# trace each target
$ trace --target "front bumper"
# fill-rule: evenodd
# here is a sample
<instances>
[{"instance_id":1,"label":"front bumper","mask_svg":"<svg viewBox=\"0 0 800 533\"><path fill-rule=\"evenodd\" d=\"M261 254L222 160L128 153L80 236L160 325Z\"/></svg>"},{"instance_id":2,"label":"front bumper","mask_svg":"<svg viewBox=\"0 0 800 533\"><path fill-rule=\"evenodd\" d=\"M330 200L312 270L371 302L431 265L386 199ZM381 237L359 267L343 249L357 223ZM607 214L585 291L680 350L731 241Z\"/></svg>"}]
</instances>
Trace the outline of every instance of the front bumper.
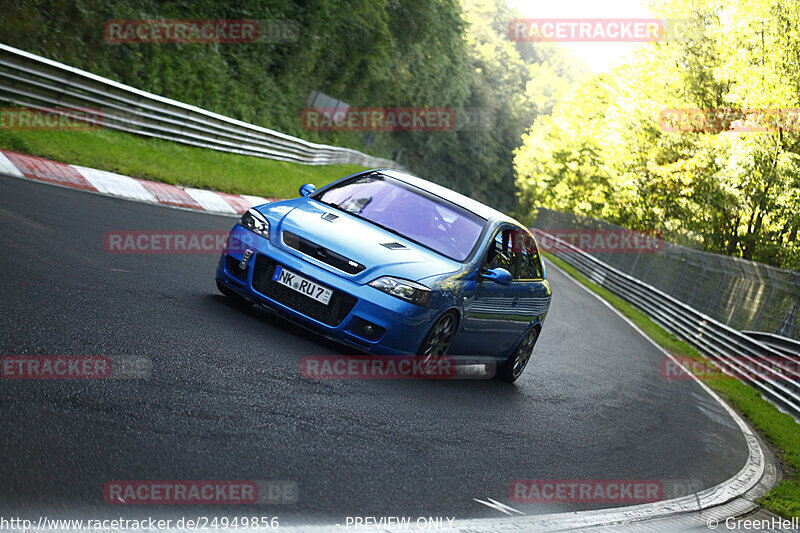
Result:
<instances>
[{"instance_id":1,"label":"front bumper","mask_svg":"<svg viewBox=\"0 0 800 533\"><path fill-rule=\"evenodd\" d=\"M430 325L437 316L437 310L410 304L367 285L354 282L345 274L313 264L293 251L249 231L237 224L230 233L226 247L221 255L215 279L248 299L261 304L293 321L317 331L325 336L377 355L412 355L416 353ZM334 295L327 306L272 281L271 277L276 264L333 290ZM244 271L238 266L246 250L254 252ZM367 324L371 325L372 333L364 331Z\"/></svg>"}]
</instances>

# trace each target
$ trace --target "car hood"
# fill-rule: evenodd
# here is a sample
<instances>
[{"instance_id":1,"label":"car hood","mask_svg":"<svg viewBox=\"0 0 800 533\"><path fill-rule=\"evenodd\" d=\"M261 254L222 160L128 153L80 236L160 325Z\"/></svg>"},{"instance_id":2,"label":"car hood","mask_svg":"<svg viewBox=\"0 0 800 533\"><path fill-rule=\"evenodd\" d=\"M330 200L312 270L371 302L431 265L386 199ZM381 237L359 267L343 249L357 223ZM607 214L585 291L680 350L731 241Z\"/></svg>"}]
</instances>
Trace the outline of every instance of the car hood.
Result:
<instances>
[{"instance_id":1,"label":"car hood","mask_svg":"<svg viewBox=\"0 0 800 533\"><path fill-rule=\"evenodd\" d=\"M309 199L301 199L293 209L283 212L278 225L280 246L293 254L308 258L286 245L282 237L284 231L288 231L365 266L365 271L353 276L341 272L317 260L308 261L350 279L365 283L385 274L415 281L427 277L456 271L463 267L461 263L449 259L407 239L339 210Z\"/></svg>"}]
</instances>

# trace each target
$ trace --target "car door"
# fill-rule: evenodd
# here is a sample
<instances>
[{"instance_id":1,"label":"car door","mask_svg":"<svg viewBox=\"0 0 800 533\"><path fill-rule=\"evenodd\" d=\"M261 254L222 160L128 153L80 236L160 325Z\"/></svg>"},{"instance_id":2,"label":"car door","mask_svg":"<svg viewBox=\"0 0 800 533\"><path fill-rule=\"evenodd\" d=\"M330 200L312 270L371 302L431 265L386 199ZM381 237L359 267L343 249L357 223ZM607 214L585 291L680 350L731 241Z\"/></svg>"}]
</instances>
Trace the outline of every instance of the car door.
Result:
<instances>
[{"instance_id":1,"label":"car door","mask_svg":"<svg viewBox=\"0 0 800 533\"><path fill-rule=\"evenodd\" d=\"M506 353L514 344L529 323L520 312L520 305L527 297L526 284L518 284L513 282L509 285L504 285L488 280L480 279L479 275L476 285L475 291L464 304L463 326L451 353L475 355L498 356ZM513 274L515 269L515 262L520 260L512 248L514 232L519 229L509 224L497 229L479 268L481 270L501 267Z\"/></svg>"}]
</instances>

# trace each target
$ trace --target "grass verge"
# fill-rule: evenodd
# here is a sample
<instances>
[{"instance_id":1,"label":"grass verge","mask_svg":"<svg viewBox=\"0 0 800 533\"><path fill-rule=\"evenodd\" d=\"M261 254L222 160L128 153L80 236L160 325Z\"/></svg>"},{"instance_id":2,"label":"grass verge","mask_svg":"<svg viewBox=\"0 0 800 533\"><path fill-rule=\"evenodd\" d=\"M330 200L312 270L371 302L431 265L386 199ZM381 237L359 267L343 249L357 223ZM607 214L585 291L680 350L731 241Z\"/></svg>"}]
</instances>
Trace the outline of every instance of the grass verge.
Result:
<instances>
[{"instance_id":1,"label":"grass verge","mask_svg":"<svg viewBox=\"0 0 800 533\"><path fill-rule=\"evenodd\" d=\"M762 398L760 392L732 378L728 379L705 379L704 382L747 419L751 424L770 444L784 467L784 480L758 502L765 508L784 517L800 517L800 425L790 416L781 412L772 404ZM544 252L547 259L606 300L633 322L653 340L675 356L703 359L699 352L689 345L655 323L644 313L608 290L590 281L574 267L551 254Z\"/></svg>"},{"instance_id":2,"label":"grass verge","mask_svg":"<svg viewBox=\"0 0 800 533\"><path fill-rule=\"evenodd\" d=\"M93 131L0 131L0 148L71 164L75 164L118 173L133 177L236 194L248 194L281 199L297 197L299 187L305 183L314 183L318 187L364 168L356 165L339 165L311 166L216 151L104 129Z\"/></svg>"}]
</instances>

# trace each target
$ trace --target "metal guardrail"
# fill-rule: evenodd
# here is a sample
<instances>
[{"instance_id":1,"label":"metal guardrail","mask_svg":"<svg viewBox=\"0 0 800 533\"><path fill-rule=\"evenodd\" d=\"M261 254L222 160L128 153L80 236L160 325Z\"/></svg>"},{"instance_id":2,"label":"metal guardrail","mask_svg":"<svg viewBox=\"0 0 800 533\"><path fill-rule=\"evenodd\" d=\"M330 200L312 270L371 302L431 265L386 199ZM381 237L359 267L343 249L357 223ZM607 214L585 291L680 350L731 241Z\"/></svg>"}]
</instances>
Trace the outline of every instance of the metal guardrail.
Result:
<instances>
[{"instance_id":1,"label":"metal guardrail","mask_svg":"<svg viewBox=\"0 0 800 533\"><path fill-rule=\"evenodd\" d=\"M111 129L221 151L311 165L354 164L367 167L400 169L404 167L391 160L373 157L351 149L315 143L208 111L194 106L146 92L124 84L5 45L0 43L0 100L20 106L36 108L93 108L102 111L102 126Z\"/></svg>"},{"instance_id":2,"label":"metal guardrail","mask_svg":"<svg viewBox=\"0 0 800 533\"><path fill-rule=\"evenodd\" d=\"M800 358L800 341L773 334L756 331L745 331L740 332L755 339L781 352Z\"/></svg>"},{"instance_id":3,"label":"metal guardrail","mask_svg":"<svg viewBox=\"0 0 800 533\"><path fill-rule=\"evenodd\" d=\"M659 239L661 247L656 253L622 253L572 241L593 256L620 270L661 290L718 321L738 330L765 331L800 341L800 272L778 268L741 258L708 252L671 242L672 238L682 239L681 234L672 234ZM590 233L596 231L602 234L620 232L630 235L650 232L639 232L592 217L560 212L538 207L535 227L553 233Z\"/></svg>"},{"instance_id":4,"label":"metal guardrail","mask_svg":"<svg viewBox=\"0 0 800 533\"><path fill-rule=\"evenodd\" d=\"M576 268L590 280L614 293L643 311L664 328L691 344L725 374L735 377L760 391L763 396L796 417L800 416L800 357L777 350L706 315L660 290L617 269L543 230L534 228L538 238L547 233L549 239L557 241L564 252L553 254Z\"/></svg>"}]
</instances>

